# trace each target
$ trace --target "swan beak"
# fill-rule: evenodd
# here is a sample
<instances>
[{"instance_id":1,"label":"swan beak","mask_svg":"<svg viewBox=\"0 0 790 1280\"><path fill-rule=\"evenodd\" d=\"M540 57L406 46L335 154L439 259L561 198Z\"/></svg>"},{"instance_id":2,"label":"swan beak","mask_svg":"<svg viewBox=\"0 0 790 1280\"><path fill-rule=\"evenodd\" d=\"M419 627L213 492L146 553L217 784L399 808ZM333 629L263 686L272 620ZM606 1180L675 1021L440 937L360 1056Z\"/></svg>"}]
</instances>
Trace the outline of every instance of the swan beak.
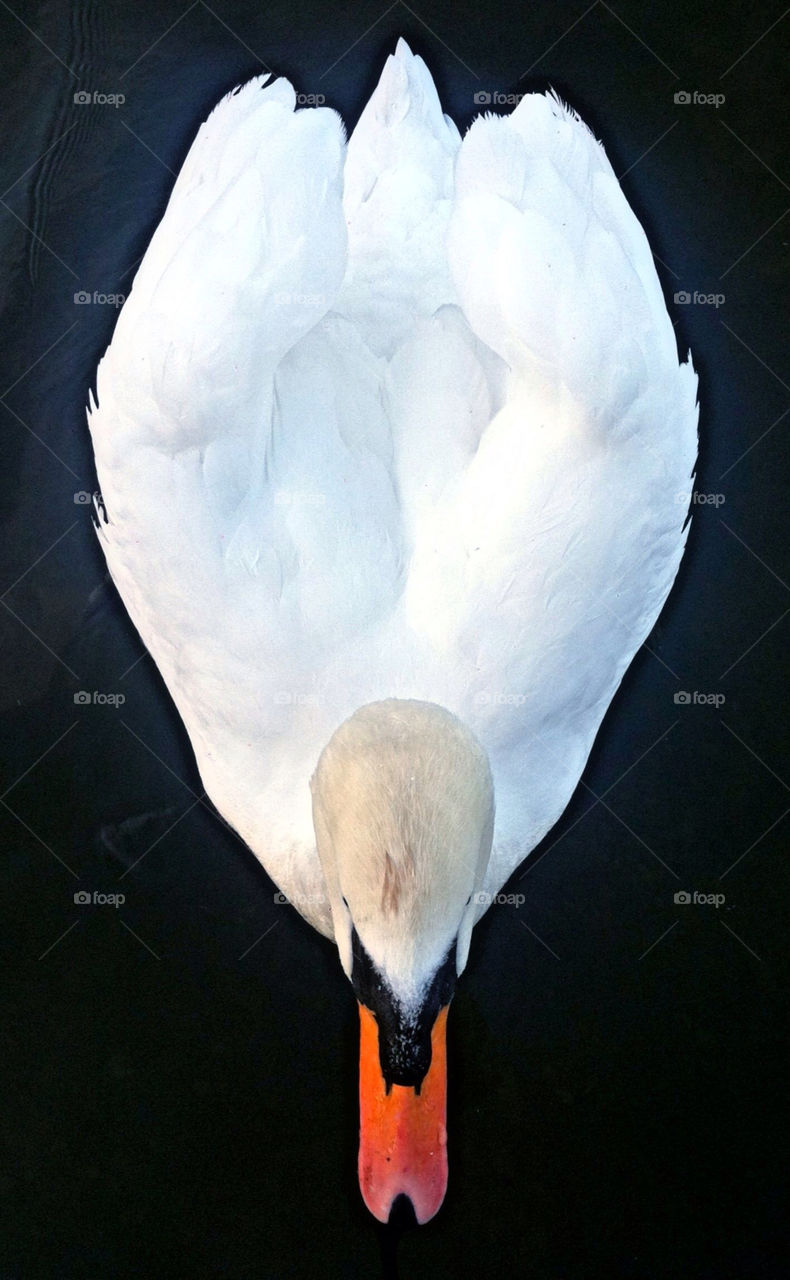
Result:
<instances>
[{"instance_id":1,"label":"swan beak","mask_svg":"<svg viewBox=\"0 0 790 1280\"><path fill-rule=\"evenodd\" d=\"M444 1200L448 1174L446 1120L446 1024L448 1006L441 1007L433 1026L431 1036L431 1063L419 1089L394 1083L388 1088L382 1072L379 1048L379 1026L375 1015L360 1003L360 1143L358 1169L360 1188L367 1208L380 1222L388 1222L395 1199L403 1194L410 1200L418 1223L423 1224L435 1215Z\"/></svg>"}]
</instances>

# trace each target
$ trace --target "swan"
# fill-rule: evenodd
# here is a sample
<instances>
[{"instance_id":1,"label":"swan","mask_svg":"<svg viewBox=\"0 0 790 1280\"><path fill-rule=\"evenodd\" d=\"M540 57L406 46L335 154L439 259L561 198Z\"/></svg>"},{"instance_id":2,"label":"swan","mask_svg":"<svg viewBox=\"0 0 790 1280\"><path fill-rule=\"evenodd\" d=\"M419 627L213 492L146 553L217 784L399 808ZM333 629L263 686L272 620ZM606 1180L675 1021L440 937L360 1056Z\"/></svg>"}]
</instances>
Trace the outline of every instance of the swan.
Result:
<instances>
[{"instance_id":1,"label":"swan","mask_svg":"<svg viewBox=\"0 0 790 1280\"><path fill-rule=\"evenodd\" d=\"M681 362L647 240L599 143L573 110L552 93L525 95L509 116L479 115L463 138L442 109L427 65L400 40L349 139L334 110L298 108L291 83L261 75L227 95L198 130L88 394L88 418L101 494L94 519L111 576L185 723L207 794L302 916L334 942L360 1006L360 1186L366 1206L382 1222L405 1196L420 1223L437 1213L447 1184L445 1019L477 919L567 806L619 681L662 609L683 554L697 445L697 380L690 356Z\"/></svg>"}]
</instances>

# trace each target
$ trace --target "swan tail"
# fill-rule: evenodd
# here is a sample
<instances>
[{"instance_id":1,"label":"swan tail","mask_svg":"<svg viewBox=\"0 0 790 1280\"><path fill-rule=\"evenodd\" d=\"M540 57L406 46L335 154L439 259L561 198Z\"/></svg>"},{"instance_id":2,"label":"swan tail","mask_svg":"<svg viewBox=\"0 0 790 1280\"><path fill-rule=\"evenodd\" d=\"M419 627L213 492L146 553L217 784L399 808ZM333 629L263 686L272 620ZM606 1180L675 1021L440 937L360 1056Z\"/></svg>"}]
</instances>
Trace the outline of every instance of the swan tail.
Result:
<instances>
[{"instance_id":1,"label":"swan tail","mask_svg":"<svg viewBox=\"0 0 790 1280\"><path fill-rule=\"evenodd\" d=\"M455 124L443 114L434 82L423 60L401 39L386 63L380 79L349 140L345 172L344 206L349 228L349 269L337 310L365 327L366 337L375 352L389 358L418 318L428 317L449 299L450 287L445 251L446 229L452 200L453 164L461 139Z\"/></svg>"}]
</instances>

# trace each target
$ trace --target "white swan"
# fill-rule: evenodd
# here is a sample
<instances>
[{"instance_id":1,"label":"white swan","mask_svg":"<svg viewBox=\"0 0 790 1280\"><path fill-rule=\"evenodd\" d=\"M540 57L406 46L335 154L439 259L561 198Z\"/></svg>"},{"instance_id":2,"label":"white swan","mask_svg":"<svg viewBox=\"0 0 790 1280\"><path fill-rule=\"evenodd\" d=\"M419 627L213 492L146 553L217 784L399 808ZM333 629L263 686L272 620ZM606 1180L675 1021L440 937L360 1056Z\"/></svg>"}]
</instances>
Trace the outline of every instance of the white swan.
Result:
<instances>
[{"instance_id":1,"label":"white swan","mask_svg":"<svg viewBox=\"0 0 790 1280\"><path fill-rule=\"evenodd\" d=\"M401 40L347 145L338 115L327 109L296 110L291 84L260 77L225 98L198 132L98 371L89 418L104 506L98 531L113 578L187 725L206 791L294 905L336 945L361 1004L360 1185L371 1212L385 1221L398 1194L408 1195L420 1222L437 1211L446 1185L444 1023L456 976L465 966L473 924L505 880L559 817L576 786L600 723L627 666L656 620L680 563L696 448L696 377L690 361L681 364L647 242L601 147L575 113L552 95L526 95L508 118L478 117L463 140L442 110L426 66Z\"/></svg>"}]
</instances>

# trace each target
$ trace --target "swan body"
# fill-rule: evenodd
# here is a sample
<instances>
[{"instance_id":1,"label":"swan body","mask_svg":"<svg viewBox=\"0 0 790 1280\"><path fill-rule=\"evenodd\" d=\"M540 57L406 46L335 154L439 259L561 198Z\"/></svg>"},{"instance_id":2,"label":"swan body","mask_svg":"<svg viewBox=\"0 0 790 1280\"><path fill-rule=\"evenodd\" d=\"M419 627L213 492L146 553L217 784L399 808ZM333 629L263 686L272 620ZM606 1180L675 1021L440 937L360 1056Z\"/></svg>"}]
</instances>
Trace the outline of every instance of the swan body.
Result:
<instances>
[{"instance_id":1,"label":"swan body","mask_svg":"<svg viewBox=\"0 0 790 1280\"><path fill-rule=\"evenodd\" d=\"M297 110L291 84L259 77L223 99L196 136L98 370L88 416L104 506L97 528L112 577L185 722L207 792L290 900L315 927L337 941L342 963L356 986L384 988L404 1030L450 955L454 978L465 964L472 927L501 886L562 813L579 779L603 716L631 660L657 619L683 556L697 438L696 374L679 357L648 244L600 145L574 112L551 94L526 95L509 117L479 116L463 139L442 110L426 66L401 40L348 142L338 115L325 108ZM365 1196L379 1217L389 1214L390 1184ZM368 977L355 976L354 934L364 954ZM417 1217L431 1216L438 1191L419 1201Z\"/></svg>"}]
</instances>

